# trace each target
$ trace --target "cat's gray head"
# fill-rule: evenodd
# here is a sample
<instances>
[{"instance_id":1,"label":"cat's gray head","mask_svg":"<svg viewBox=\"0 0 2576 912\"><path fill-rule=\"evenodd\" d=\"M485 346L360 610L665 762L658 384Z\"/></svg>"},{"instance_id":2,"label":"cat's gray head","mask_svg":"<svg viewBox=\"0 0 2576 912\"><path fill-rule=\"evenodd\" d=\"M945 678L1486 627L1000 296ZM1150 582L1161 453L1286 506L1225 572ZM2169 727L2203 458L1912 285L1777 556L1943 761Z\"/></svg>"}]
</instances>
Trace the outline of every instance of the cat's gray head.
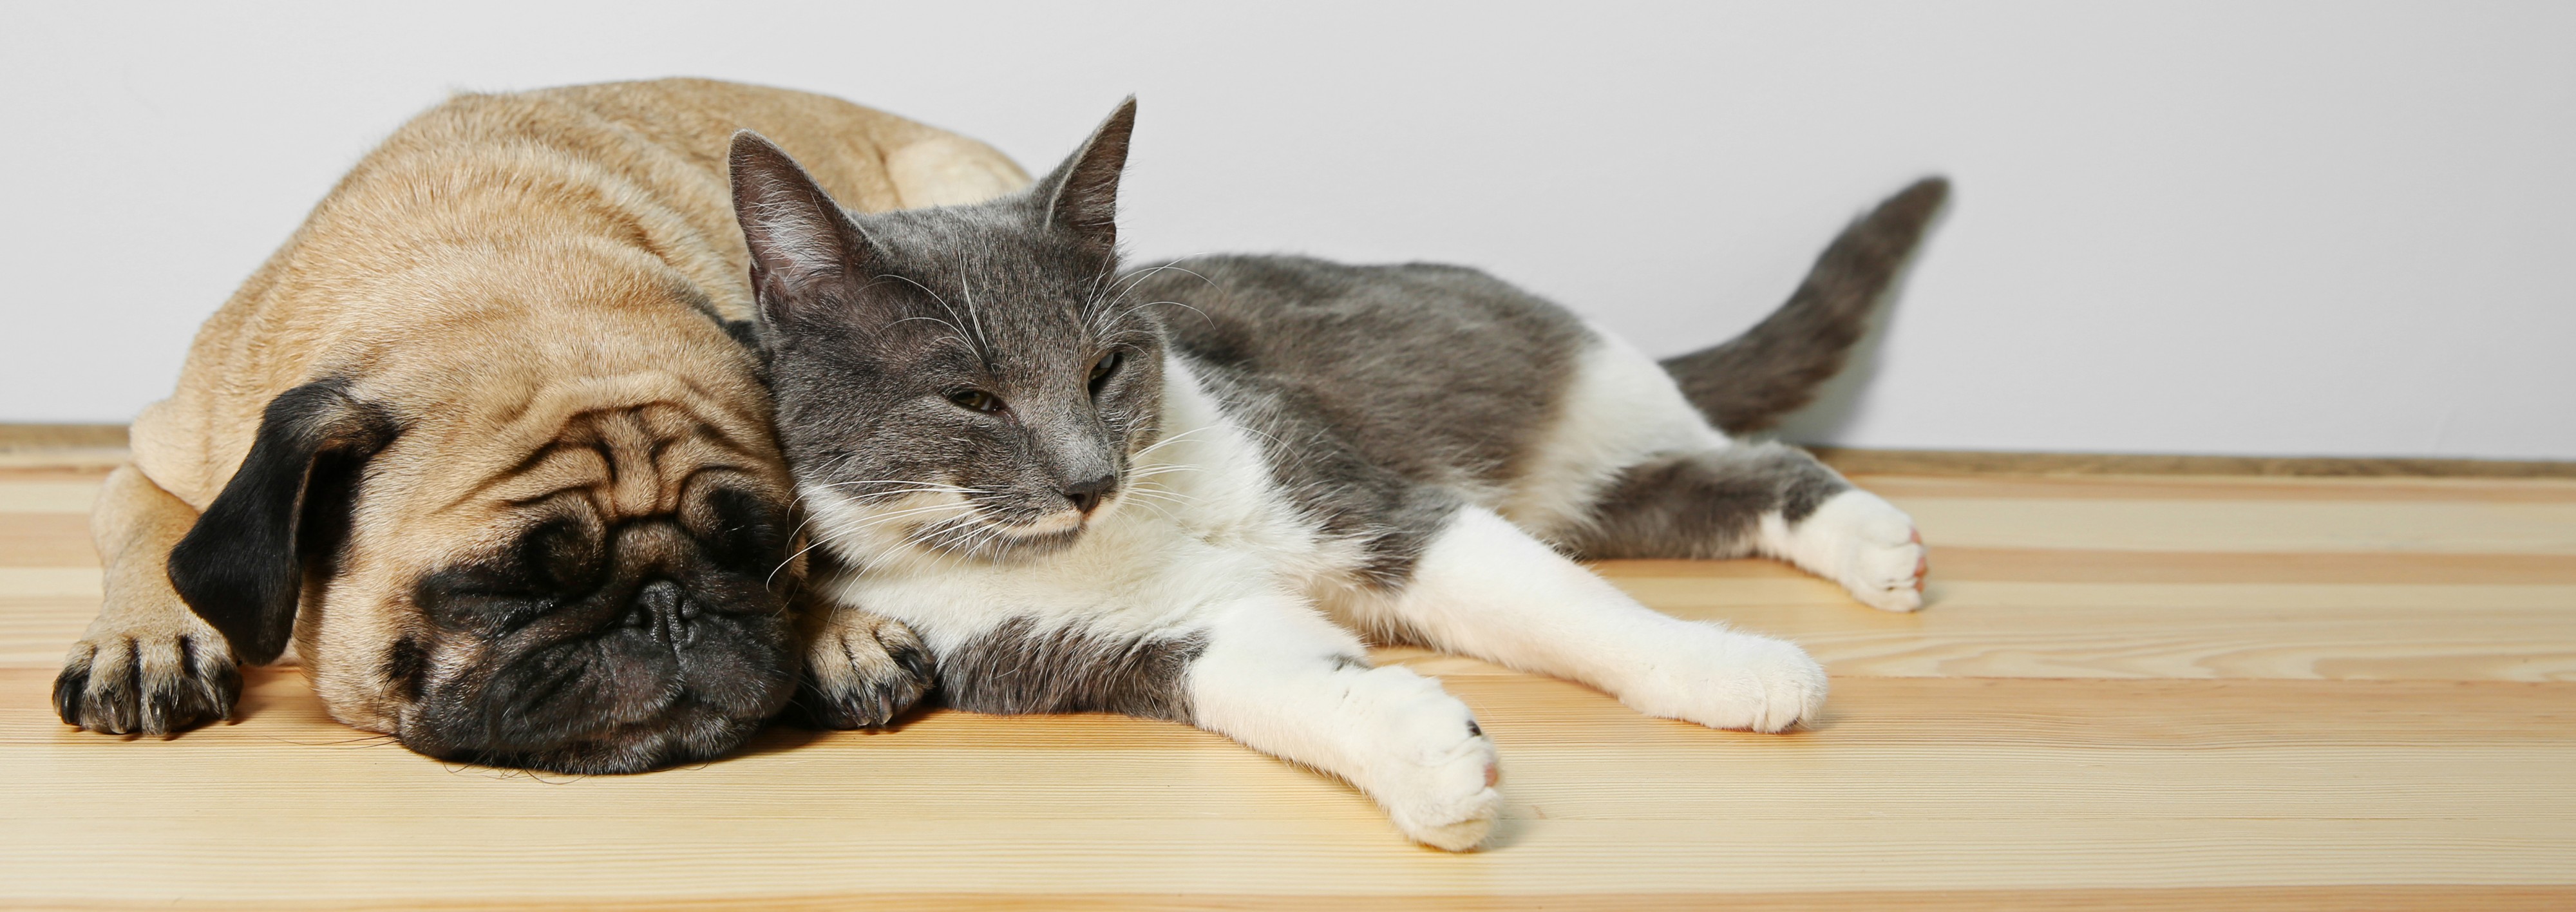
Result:
<instances>
[{"instance_id":1,"label":"cat's gray head","mask_svg":"<svg viewBox=\"0 0 2576 912\"><path fill-rule=\"evenodd\" d=\"M731 155L734 202L746 236L783 444L819 536L853 559L869 562L911 547L991 559L1045 553L1071 544L1092 522L1123 502L1130 457L1158 433L1163 337L1150 308L1122 294L1116 247L1115 198L1134 116L1132 97L1104 122L1077 153L1025 191L980 204L871 214L845 212L783 151L748 131L735 137Z\"/></svg>"}]
</instances>

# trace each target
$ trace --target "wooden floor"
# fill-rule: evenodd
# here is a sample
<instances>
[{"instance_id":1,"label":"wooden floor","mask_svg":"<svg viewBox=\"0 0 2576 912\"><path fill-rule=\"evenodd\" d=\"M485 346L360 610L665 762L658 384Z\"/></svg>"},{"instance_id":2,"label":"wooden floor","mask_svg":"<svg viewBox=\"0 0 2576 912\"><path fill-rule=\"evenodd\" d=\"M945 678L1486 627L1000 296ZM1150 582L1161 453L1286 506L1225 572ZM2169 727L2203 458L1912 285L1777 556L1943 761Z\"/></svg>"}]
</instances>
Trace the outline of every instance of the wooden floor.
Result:
<instances>
[{"instance_id":1,"label":"wooden floor","mask_svg":"<svg viewBox=\"0 0 2576 912\"><path fill-rule=\"evenodd\" d=\"M1187 907L1204 906L1924 908L2576 908L2576 480L1861 477L1916 515L1933 547L1932 607L1917 616L1883 615L1773 563L1624 562L1603 569L1660 609L1798 638L1833 670L1835 693L1818 725L1784 737L1722 732L1639 717L1592 690L1460 659L1389 650L1468 701L1503 750L1508 817L1490 851L1456 856L1407 845L1365 800L1344 786L1180 726L1107 717L996 718L935 712L887 734L772 732L741 755L701 767L628 777L570 779L443 765L329 722L295 671L253 672L240 719L162 742L80 734L55 720L45 697L60 654L94 609L99 585L84 518L97 468L0 467L0 903L41 905L428 906L546 905Z\"/></svg>"}]
</instances>

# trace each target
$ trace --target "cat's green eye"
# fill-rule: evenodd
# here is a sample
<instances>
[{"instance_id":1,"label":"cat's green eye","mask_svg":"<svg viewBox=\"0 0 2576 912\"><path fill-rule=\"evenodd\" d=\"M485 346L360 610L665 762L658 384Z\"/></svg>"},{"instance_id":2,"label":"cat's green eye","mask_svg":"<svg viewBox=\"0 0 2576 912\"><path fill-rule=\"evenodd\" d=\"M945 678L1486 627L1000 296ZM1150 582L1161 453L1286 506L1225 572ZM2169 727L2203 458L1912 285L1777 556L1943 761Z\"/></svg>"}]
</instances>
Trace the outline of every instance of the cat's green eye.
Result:
<instances>
[{"instance_id":1,"label":"cat's green eye","mask_svg":"<svg viewBox=\"0 0 2576 912\"><path fill-rule=\"evenodd\" d=\"M1095 395L1099 391L1103 383L1121 363L1121 354L1113 351L1102 356L1092 367L1089 374L1089 383Z\"/></svg>"},{"instance_id":2,"label":"cat's green eye","mask_svg":"<svg viewBox=\"0 0 2576 912\"><path fill-rule=\"evenodd\" d=\"M997 397L980 390L961 390L949 394L948 398L952 403L977 412L990 413L999 411L1003 404Z\"/></svg>"}]
</instances>

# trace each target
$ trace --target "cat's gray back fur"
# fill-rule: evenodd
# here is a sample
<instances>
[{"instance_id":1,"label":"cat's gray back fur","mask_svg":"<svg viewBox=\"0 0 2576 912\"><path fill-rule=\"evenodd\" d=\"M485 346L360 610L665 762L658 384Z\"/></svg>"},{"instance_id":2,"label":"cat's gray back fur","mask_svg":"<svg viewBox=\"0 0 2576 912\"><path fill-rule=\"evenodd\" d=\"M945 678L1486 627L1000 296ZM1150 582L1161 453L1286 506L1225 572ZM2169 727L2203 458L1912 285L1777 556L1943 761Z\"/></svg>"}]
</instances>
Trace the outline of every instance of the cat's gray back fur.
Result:
<instances>
[{"instance_id":1,"label":"cat's gray back fur","mask_svg":"<svg viewBox=\"0 0 2576 912\"><path fill-rule=\"evenodd\" d=\"M1284 495L1330 534L1360 539L1372 558L1366 574L1386 582L1400 581L1429 538L1461 503L1506 487L1559 413L1591 331L1567 311L1475 269L1434 264L1349 265L1296 256L1214 256L1137 269L1125 297L1137 302L1170 302L1158 308L1170 344L1234 420L1255 431Z\"/></svg>"}]
</instances>

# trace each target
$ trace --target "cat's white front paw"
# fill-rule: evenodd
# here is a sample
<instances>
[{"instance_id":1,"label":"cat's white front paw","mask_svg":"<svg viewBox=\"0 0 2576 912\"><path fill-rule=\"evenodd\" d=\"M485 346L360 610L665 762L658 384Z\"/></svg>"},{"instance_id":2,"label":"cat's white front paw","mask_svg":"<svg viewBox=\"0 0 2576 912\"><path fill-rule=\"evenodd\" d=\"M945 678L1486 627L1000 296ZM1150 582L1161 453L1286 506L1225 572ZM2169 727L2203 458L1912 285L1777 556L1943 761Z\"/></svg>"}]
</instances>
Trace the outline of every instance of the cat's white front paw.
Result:
<instances>
[{"instance_id":1,"label":"cat's white front paw","mask_svg":"<svg viewBox=\"0 0 2576 912\"><path fill-rule=\"evenodd\" d=\"M1688 635L1677 637L1618 688L1615 695L1630 706L1648 715L1685 720L1715 728L1778 732L1814 715L1821 707L1829 687L1825 670L1795 644L1768 637L1731 631L1711 625L1694 625Z\"/></svg>"},{"instance_id":2,"label":"cat's white front paw","mask_svg":"<svg viewBox=\"0 0 2576 912\"><path fill-rule=\"evenodd\" d=\"M1383 806L1396 826L1411 839L1443 850L1464 851L1477 847L1488 836L1502 805L1496 751L1466 706L1439 688L1436 682L1401 668L1387 667L1364 672L1354 694L1374 698L1378 751L1368 764L1364 789Z\"/></svg>"},{"instance_id":3,"label":"cat's white front paw","mask_svg":"<svg viewBox=\"0 0 2576 912\"><path fill-rule=\"evenodd\" d=\"M1793 561L1842 585L1857 599L1882 611L1909 612L1923 607L1923 585L1928 568L1927 551L1909 515L1872 493L1855 489L1836 494L1791 531Z\"/></svg>"}]
</instances>

